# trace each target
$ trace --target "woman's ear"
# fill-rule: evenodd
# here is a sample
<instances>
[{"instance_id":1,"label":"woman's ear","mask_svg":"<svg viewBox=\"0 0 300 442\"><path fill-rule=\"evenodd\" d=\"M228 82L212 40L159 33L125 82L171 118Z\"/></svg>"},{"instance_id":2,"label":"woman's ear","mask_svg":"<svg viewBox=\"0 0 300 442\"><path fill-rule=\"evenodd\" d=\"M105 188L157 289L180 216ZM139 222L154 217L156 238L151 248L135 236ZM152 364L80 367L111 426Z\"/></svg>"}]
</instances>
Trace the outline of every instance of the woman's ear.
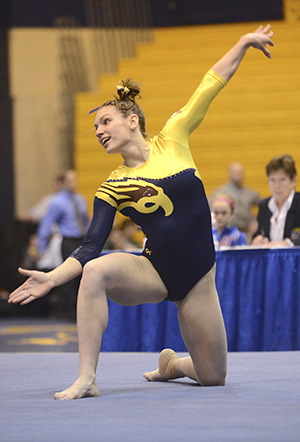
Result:
<instances>
[{"instance_id":1,"label":"woman's ear","mask_svg":"<svg viewBox=\"0 0 300 442\"><path fill-rule=\"evenodd\" d=\"M134 131L138 126L139 124L139 119L138 115L134 114L132 114L131 116L130 114L129 121L129 125L130 129Z\"/></svg>"},{"instance_id":2,"label":"woman's ear","mask_svg":"<svg viewBox=\"0 0 300 442\"><path fill-rule=\"evenodd\" d=\"M295 175L292 181L293 181L294 187L296 186L297 180L297 175Z\"/></svg>"}]
</instances>

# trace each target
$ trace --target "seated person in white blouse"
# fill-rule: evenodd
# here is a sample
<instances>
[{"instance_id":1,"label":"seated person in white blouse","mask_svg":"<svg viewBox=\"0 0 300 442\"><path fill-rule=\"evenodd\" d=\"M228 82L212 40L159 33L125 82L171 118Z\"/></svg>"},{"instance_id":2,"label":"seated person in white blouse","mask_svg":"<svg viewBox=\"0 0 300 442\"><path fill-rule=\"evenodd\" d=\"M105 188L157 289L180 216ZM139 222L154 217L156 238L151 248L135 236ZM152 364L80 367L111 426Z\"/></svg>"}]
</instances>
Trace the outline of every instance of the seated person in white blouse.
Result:
<instances>
[{"instance_id":1,"label":"seated person in white blouse","mask_svg":"<svg viewBox=\"0 0 300 442\"><path fill-rule=\"evenodd\" d=\"M279 246L277 247L300 245L300 193L295 191L295 187L297 179L297 173L294 160L290 155L284 155L273 158L266 167L266 171L268 178L268 183L272 196L265 199L259 204L259 211L257 219L259 224L256 232L253 237L252 245L267 246Z\"/></svg>"}]
</instances>

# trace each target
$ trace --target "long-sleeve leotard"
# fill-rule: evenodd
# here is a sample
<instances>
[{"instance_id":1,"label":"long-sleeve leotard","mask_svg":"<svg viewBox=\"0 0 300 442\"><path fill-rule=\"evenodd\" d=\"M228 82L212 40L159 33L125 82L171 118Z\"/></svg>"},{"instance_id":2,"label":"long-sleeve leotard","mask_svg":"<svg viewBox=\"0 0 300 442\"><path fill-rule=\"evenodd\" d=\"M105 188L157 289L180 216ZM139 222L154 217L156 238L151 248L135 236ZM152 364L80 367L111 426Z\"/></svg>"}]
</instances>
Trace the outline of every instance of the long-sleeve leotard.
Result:
<instances>
[{"instance_id":1,"label":"long-sleeve leotard","mask_svg":"<svg viewBox=\"0 0 300 442\"><path fill-rule=\"evenodd\" d=\"M142 255L148 258L160 275L168 290L168 300L178 300L183 298L191 289L213 266L215 257L212 235L210 210L199 173L192 158L188 143L189 136L199 125L203 119L211 102L221 89L226 85L226 81L210 69L204 77L197 89L184 107L171 116L159 134L149 140L150 150L149 158L143 166L136 168L130 168L121 164L97 190L94 203L94 213L90 228L83 243L72 255L84 265L88 260L98 257L110 232L116 210L129 217L141 227L147 239Z\"/></svg>"}]
</instances>

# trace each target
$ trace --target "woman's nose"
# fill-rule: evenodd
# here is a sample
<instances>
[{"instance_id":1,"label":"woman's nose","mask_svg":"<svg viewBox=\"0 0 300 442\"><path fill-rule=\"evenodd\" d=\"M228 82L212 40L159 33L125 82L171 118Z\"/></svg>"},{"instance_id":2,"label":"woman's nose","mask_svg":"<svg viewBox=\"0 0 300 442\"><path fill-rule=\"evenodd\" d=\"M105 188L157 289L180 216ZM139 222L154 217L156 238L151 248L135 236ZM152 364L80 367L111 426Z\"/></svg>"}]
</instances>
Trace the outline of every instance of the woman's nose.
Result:
<instances>
[{"instance_id":1,"label":"woman's nose","mask_svg":"<svg viewBox=\"0 0 300 442\"><path fill-rule=\"evenodd\" d=\"M102 135L103 135L103 129L99 127L98 127L96 131L96 136L99 137Z\"/></svg>"}]
</instances>

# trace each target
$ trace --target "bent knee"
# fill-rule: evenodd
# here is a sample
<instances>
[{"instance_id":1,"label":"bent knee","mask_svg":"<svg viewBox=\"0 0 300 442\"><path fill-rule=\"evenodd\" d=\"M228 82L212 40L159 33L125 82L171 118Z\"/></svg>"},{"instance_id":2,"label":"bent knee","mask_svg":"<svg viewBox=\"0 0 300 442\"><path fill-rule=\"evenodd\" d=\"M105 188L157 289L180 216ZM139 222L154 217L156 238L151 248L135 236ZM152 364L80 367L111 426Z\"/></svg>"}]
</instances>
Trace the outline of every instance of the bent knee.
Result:
<instances>
[{"instance_id":1,"label":"bent knee","mask_svg":"<svg viewBox=\"0 0 300 442\"><path fill-rule=\"evenodd\" d=\"M203 382L201 382L201 386L224 386L225 384L225 377L218 377L214 378L208 379Z\"/></svg>"},{"instance_id":2,"label":"bent knee","mask_svg":"<svg viewBox=\"0 0 300 442\"><path fill-rule=\"evenodd\" d=\"M82 276L82 283L85 284L98 284L105 285L105 280L106 282L108 272L107 272L105 263L101 263L99 258L97 258L86 263L83 269Z\"/></svg>"},{"instance_id":3,"label":"bent knee","mask_svg":"<svg viewBox=\"0 0 300 442\"><path fill-rule=\"evenodd\" d=\"M227 365L226 361L220 361L208 363L208 361L204 361L200 364L194 363L194 368L196 376L198 381L201 386L221 386L225 385L225 383L227 372Z\"/></svg>"},{"instance_id":4,"label":"bent knee","mask_svg":"<svg viewBox=\"0 0 300 442\"><path fill-rule=\"evenodd\" d=\"M199 382L201 386L224 386L226 381L226 373L227 375L226 369L221 371L212 372L205 376L199 376L200 380L200 382Z\"/></svg>"},{"instance_id":5,"label":"bent knee","mask_svg":"<svg viewBox=\"0 0 300 442\"><path fill-rule=\"evenodd\" d=\"M85 278L93 277L96 272L98 273L99 267L96 261L97 261L97 259L93 259L95 260L88 261L83 268L82 277Z\"/></svg>"}]
</instances>

